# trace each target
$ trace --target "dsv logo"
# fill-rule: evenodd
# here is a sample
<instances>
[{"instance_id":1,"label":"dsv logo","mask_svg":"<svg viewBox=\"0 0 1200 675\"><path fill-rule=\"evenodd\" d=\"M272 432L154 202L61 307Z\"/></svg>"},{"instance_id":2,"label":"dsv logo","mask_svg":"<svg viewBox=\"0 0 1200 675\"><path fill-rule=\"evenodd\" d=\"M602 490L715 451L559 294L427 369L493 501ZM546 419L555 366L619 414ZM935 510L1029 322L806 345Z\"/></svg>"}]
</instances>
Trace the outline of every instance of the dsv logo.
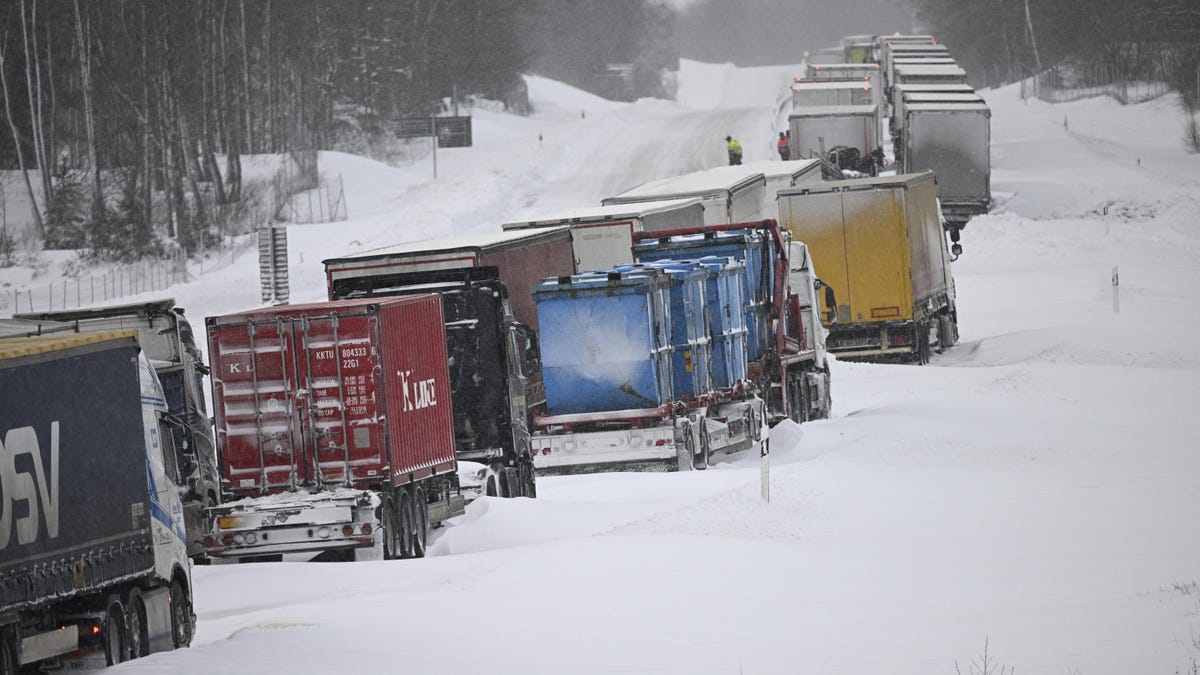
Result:
<instances>
[{"instance_id":1,"label":"dsv logo","mask_svg":"<svg viewBox=\"0 0 1200 675\"><path fill-rule=\"evenodd\" d=\"M41 511L45 518L45 531L51 540L58 536L60 492L59 487L59 421L53 421L50 427L50 460L49 475L44 466L37 436L33 427L29 426L9 430L0 444L0 551L8 547L15 524L17 545L24 545L36 542L40 533L39 494ZM28 454L32 461L33 473L17 470L17 458ZM25 515L16 518L17 504L25 502Z\"/></svg>"}]
</instances>

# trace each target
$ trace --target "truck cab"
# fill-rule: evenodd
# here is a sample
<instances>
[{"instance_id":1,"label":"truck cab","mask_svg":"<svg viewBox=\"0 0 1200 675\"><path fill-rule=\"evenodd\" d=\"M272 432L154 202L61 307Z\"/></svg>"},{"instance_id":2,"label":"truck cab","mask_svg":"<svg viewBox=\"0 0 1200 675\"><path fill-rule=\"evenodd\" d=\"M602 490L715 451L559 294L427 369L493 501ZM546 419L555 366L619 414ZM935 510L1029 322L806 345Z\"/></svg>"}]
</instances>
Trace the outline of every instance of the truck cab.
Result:
<instances>
[{"instance_id":1,"label":"truck cab","mask_svg":"<svg viewBox=\"0 0 1200 675\"><path fill-rule=\"evenodd\" d=\"M203 556L203 537L210 527L204 509L219 503L219 482L214 440L204 393L203 379L209 371L195 342L193 330L182 308L176 307L173 298L125 305L14 315L16 319L45 328L45 332L65 330L78 333L91 333L116 330L135 330L138 334L138 342L160 381L168 410L164 433L171 433L172 464L177 468L186 525L189 556L199 559Z\"/></svg>"},{"instance_id":2,"label":"truck cab","mask_svg":"<svg viewBox=\"0 0 1200 675\"><path fill-rule=\"evenodd\" d=\"M330 290L332 300L437 292L443 297L455 430L456 457L459 461L480 463L480 491L487 496L536 496L530 441L533 410L546 402L537 337L530 327L517 321L496 267L471 267L423 272L379 273L333 280Z\"/></svg>"}]
</instances>

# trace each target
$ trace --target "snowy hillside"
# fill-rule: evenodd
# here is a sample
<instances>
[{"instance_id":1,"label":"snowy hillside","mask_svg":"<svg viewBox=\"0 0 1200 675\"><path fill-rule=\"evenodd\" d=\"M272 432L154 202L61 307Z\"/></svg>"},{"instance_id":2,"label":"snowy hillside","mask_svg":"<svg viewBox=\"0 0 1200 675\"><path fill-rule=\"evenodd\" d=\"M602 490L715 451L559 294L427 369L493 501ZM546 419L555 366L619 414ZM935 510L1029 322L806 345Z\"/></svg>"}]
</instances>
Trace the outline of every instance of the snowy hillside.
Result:
<instances>
[{"instance_id":1,"label":"snowy hillside","mask_svg":"<svg viewBox=\"0 0 1200 675\"><path fill-rule=\"evenodd\" d=\"M437 533L427 559L349 564L271 564L195 568L198 633L192 649L136 660L117 669L129 673L333 672L490 673L954 673L987 654L1021 675L1183 673L1200 657L1200 542L1189 529L1200 520L1200 357L1193 348L1200 321L1200 157L1183 153L1175 100L1123 107L1105 98L1055 106L1019 98L1014 87L982 92L991 106L996 213L973 220L963 232L964 255L954 264L962 342L923 367L835 363L833 419L772 430L771 503L759 500L759 458L735 455L706 473L608 474L540 479L538 500L480 498L457 522ZM648 180L722 164L724 135L739 137L749 160L770 158L781 92L794 68L744 69L684 62L677 102L610 103L541 78L528 78L535 113L527 118L475 110L475 148L439 150L437 181L428 160L398 169L333 152L321 155L321 170L345 179L350 221L289 228L292 301L324 299L322 259L416 238L492 230L505 220L589 204ZM194 318L258 305L257 260L250 254L171 292ZM1119 268L1119 312L1114 311L1112 268Z\"/></svg>"}]
</instances>

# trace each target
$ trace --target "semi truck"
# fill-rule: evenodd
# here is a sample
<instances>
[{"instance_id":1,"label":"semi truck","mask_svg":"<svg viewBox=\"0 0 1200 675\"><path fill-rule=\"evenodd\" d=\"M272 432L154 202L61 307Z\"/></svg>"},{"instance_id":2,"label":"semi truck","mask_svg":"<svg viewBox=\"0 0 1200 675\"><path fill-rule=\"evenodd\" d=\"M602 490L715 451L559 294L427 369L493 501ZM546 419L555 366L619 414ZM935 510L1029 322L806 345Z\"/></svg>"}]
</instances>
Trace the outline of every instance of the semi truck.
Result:
<instances>
[{"instance_id":1,"label":"semi truck","mask_svg":"<svg viewBox=\"0 0 1200 675\"><path fill-rule=\"evenodd\" d=\"M539 215L503 224L502 229L506 231L562 227L570 227L575 271L599 270L633 262L632 249L635 234L704 225L704 206L698 198L681 199L578 208Z\"/></svg>"},{"instance_id":2,"label":"semi truck","mask_svg":"<svg viewBox=\"0 0 1200 675\"><path fill-rule=\"evenodd\" d=\"M675 199L699 198L704 206L704 225L716 225L758 220L764 217L763 209L766 180L762 174L749 171L741 166L723 166L648 182L618 195L602 199L603 206L641 203Z\"/></svg>"},{"instance_id":3,"label":"semi truck","mask_svg":"<svg viewBox=\"0 0 1200 675\"><path fill-rule=\"evenodd\" d=\"M694 364L707 364L710 344L722 350L745 344L729 341L715 346L704 313L709 304L736 312L739 299L717 292L709 299L704 295L710 270L697 260L677 265L635 265L544 280L533 292L546 325L541 334L547 396L544 412L535 417L535 465L541 473L582 472L621 469L704 469L714 453L751 447L766 437L765 408L742 379L725 388L714 388L709 371ZM714 261L713 275L730 274L727 261ZM744 366L745 352L727 355ZM738 286L714 282L726 292Z\"/></svg>"},{"instance_id":4,"label":"semi truck","mask_svg":"<svg viewBox=\"0 0 1200 675\"><path fill-rule=\"evenodd\" d=\"M193 330L182 308L177 307L172 297L131 304L14 315L14 320L25 322L31 331L41 332L58 331L89 333L117 330L136 330L143 353L153 366L165 392L169 413L178 422L170 427L176 435L172 446L176 454L175 463L180 469L180 482L189 555L202 562L204 552L203 537L211 527L205 509L218 503L220 490L213 435L202 380L210 373L195 342Z\"/></svg>"},{"instance_id":5,"label":"semi truck","mask_svg":"<svg viewBox=\"0 0 1200 675\"><path fill-rule=\"evenodd\" d=\"M477 493L502 497L536 496L529 437L533 409L545 401L537 335L529 326L516 320L508 287L501 281L507 271L493 266L455 268L413 273L402 257L389 267L378 265L358 277L352 271L363 268L352 258L325 260L330 281L329 296L333 300L410 295L434 292L441 296L450 372L456 458L464 466L476 467L464 487L469 498ZM532 304L530 290L525 290L522 301ZM536 265L519 256L508 260Z\"/></svg>"},{"instance_id":6,"label":"semi truck","mask_svg":"<svg viewBox=\"0 0 1200 675\"><path fill-rule=\"evenodd\" d=\"M956 256L963 251L959 243L961 230L972 217L988 212L991 203L990 186L990 109L983 100L956 102L910 102L905 104L904 121L900 138L902 150L897 153L902 157L901 170L907 174L930 170L936 173L941 208L953 243L951 252Z\"/></svg>"},{"instance_id":7,"label":"semi truck","mask_svg":"<svg viewBox=\"0 0 1200 675\"><path fill-rule=\"evenodd\" d=\"M458 484L450 377L441 296L434 293L395 298L371 298L264 308L206 319L209 351L213 366L213 398L224 502L213 509L214 528L205 541L209 558L218 563L270 560L408 558L424 556L429 529L464 510L465 501Z\"/></svg>"},{"instance_id":8,"label":"semi truck","mask_svg":"<svg viewBox=\"0 0 1200 675\"><path fill-rule=\"evenodd\" d=\"M169 414L166 399L155 372L140 349L135 331L55 333L38 337L0 339L0 466L6 467L0 474L0 673L10 674L62 667L65 661L102 659L108 664L189 645L194 628L190 563L186 553L180 470L173 447L178 421Z\"/></svg>"},{"instance_id":9,"label":"semi truck","mask_svg":"<svg viewBox=\"0 0 1200 675\"><path fill-rule=\"evenodd\" d=\"M499 270L500 280L511 292L512 310L517 320L528 326L537 327L537 313L528 291L545 275L564 275L573 273L576 267L571 228L563 226L491 232L421 240L370 250L354 255L324 260L330 299L345 297L333 293L339 285L350 286L360 285L370 276L391 277L395 275L489 267Z\"/></svg>"},{"instance_id":10,"label":"semi truck","mask_svg":"<svg viewBox=\"0 0 1200 675\"><path fill-rule=\"evenodd\" d=\"M932 344L940 350L953 345L958 339L956 300L949 253L939 213L935 175L929 172L807 185L783 191L779 196L780 219L795 239L805 241L826 282L834 288L838 304L824 303L823 320L830 330L825 347L840 358L867 360L898 360L928 363Z\"/></svg>"},{"instance_id":11,"label":"semi truck","mask_svg":"<svg viewBox=\"0 0 1200 675\"><path fill-rule=\"evenodd\" d=\"M688 259L731 258L741 264L742 302L746 332L747 377L758 394L766 403L769 422L773 424L785 418L798 422L827 417L831 406L829 372L825 356L825 333L817 313L816 295L823 289L828 304L837 304L833 290L816 275L806 244L795 240L772 219L762 221L679 231L655 236L643 235L634 252L640 262Z\"/></svg>"},{"instance_id":12,"label":"semi truck","mask_svg":"<svg viewBox=\"0 0 1200 675\"><path fill-rule=\"evenodd\" d=\"M547 280L534 291L549 330L542 335L548 406L535 417L534 458L540 473L559 473L634 468L703 469L717 452L736 452L765 440L769 424L788 417L798 422L827 416L831 406L828 368L825 360L824 331L816 314L816 294L823 284L816 279L804 244L789 241L773 220L640 234L635 265Z\"/></svg>"}]
</instances>

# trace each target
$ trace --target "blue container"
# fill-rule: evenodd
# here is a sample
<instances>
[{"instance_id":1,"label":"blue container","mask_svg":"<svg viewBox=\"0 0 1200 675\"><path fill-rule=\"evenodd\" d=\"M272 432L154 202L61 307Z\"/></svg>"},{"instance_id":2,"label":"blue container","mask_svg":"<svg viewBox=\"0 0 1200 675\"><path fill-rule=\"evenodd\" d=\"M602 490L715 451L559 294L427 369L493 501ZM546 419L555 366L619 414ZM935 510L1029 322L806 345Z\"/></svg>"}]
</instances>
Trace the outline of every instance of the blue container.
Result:
<instances>
[{"instance_id":1,"label":"blue container","mask_svg":"<svg viewBox=\"0 0 1200 675\"><path fill-rule=\"evenodd\" d=\"M706 296L711 333L713 338L710 367L713 383L716 388L726 388L747 377L747 331L745 321L743 279L745 275L745 264L731 258L710 256L698 260L708 272L706 284Z\"/></svg>"},{"instance_id":2,"label":"blue container","mask_svg":"<svg viewBox=\"0 0 1200 675\"><path fill-rule=\"evenodd\" d=\"M665 260L647 264L647 266L662 269L669 275L672 281L670 293L671 315L671 340L673 348L673 389L676 398L698 397L711 391L710 362L711 337L709 322L706 316L706 294L709 271L697 261L679 261Z\"/></svg>"},{"instance_id":3,"label":"blue container","mask_svg":"<svg viewBox=\"0 0 1200 675\"><path fill-rule=\"evenodd\" d=\"M740 230L736 231L716 231L700 234L643 240L634 246L634 257L641 263L671 258L690 259L710 256L731 257L746 264L743 272L744 310L746 321L748 358L752 361L762 358L768 349L770 337L769 309L772 298L774 279L773 261L775 256L773 242L757 230Z\"/></svg>"},{"instance_id":4,"label":"blue container","mask_svg":"<svg viewBox=\"0 0 1200 675\"><path fill-rule=\"evenodd\" d=\"M654 408L673 400L670 299L671 279L665 271L646 268L607 272L591 272L544 280L532 290L537 308L548 412L553 415Z\"/></svg>"}]
</instances>

